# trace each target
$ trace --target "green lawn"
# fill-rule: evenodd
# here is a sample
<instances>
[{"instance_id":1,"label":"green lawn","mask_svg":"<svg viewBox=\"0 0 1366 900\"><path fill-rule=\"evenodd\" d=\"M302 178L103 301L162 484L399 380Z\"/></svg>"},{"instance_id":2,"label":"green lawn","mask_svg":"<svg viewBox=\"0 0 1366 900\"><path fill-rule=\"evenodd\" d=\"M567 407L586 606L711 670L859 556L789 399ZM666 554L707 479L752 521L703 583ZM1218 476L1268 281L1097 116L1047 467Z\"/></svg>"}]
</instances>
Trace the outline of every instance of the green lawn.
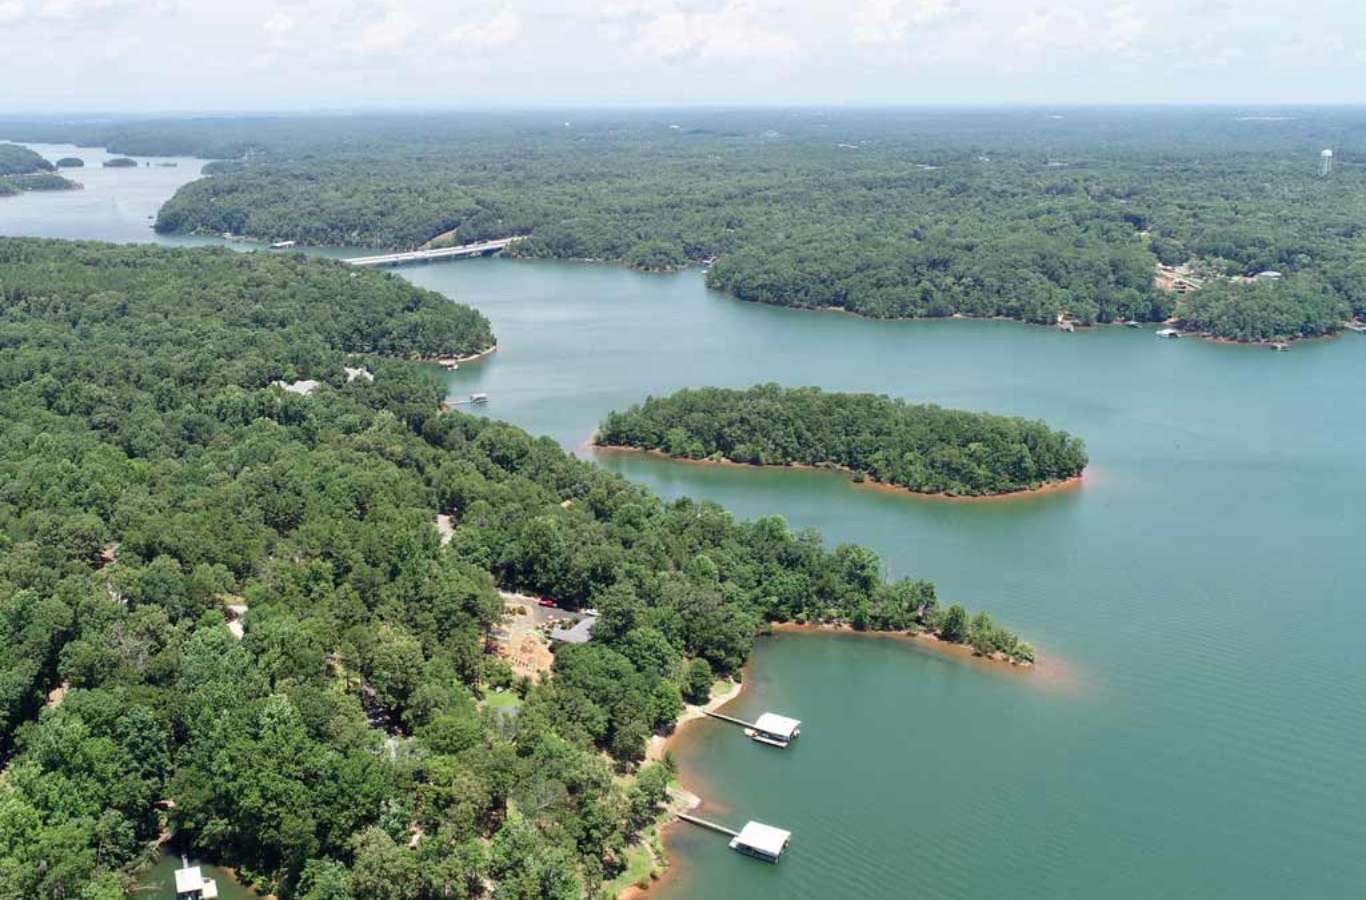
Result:
<instances>
[{"instance_id":1,"label":"green lawn","mask_svg":"<svg viewBox=\"0 0 1366 900\"><path fill-rule=\"evenodd\" d=\"M519 708L524 701L513 690L506 690L500 693L490 691L486 694L483 704L487 708L499 710L509 710Z\"/></svg>"},{"instance_id":2,"label":"green lawn","mask_svg":"<svg viewBox=\"0 0 1366 900\"><path fill-rule=\"evenodd\" d=\"M638 882L643 880L648 882L654 869L653 857L645 844L655 838L652 830L642 835L642 842L631 845L626 851L626 867L619 875L604 886L604 894L614 897Z\"/></svg>"}]
</instances>

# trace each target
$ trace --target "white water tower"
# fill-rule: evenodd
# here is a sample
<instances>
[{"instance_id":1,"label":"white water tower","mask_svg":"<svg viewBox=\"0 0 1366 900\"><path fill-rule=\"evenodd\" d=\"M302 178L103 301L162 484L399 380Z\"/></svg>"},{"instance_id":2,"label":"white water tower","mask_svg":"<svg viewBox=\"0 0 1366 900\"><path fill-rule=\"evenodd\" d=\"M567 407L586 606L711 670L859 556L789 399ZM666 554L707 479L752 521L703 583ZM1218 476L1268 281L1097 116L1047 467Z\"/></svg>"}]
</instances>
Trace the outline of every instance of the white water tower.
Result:
<instances>
[{"instance_id":1,"label":"white water tower","mask_svg":"<svg viewBox=\"0 0 1366 900\"><path fill-rule=\"evenodd\" d=\"M1333 163L1333 151L1330 149L1325 149L1321 151L1320 157L1319 176L1327 176L1332 171Z\"/></svg>"}]
</instances>

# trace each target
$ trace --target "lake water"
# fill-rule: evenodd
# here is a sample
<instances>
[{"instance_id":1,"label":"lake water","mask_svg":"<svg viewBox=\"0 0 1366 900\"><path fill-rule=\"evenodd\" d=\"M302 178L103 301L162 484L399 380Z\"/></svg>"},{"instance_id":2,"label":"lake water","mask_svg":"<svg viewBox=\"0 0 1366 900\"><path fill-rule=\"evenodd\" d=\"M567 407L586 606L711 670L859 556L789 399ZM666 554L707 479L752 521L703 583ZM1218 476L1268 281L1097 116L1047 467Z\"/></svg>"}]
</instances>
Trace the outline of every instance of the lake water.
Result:
<instances>
[{"instance_id":1,"label":"lake water","mask_svg":"<svg viewBox=\"0 0 1366 900\"><path fill-rule=\"evenodd\" d=\"M133 896L138 900L175 900L175 871L183 866L182 858L174 853L164 850L155 865L143 875L142 880ZM200 866L202 875L217 882L219 900L259 900L260 896L238 882L231 871L223 867L215 866L195 857L190 857L187 862L192 866Z\"/></svg>"},{"instance_id":2,"label":"lake water","mask_svg":"<svg viewBox=\"0 0 1366 900\"><path fill-rule=\"evenodd\" d=\"M772 710L803 719L803 737L787 752L751 744L735 727L709 721L687 727L676 748L685 782L705 797L704 813L738 826L751 817L795 832L791 850L776 867L737 856L719 835L680 825L667 841L677 865L657 895L665 900L744 897L1076 897L1271 898L1357 895L1366 881L1366 655L1359 648L1366 612L1360 581L1366 523L1366 340L1356 335L1297 345L1290 352L1154 339L1150 329L1107 328L1072 334L1002 322L884 322L748 305L706 291L697 271L659 276L573 263L476 260L399 269L403 277L479 308L492 320L500 352L449 375L452 395L488 392L488 412L578 450L605 412L688 385L745 386L759 381L876 391L950 406L1037 416L1086 438L1093 463L1081 490L1007 503L952 504L858 489L836 474L692 466L630 455L602 455L599 462L666 495L712 498L744 517L775 513L837 541L865 542L883 554L888 572L934 579L943 597L986 609L1037 645L1045 664L1023 675L949 658L901 640L803 635L761 641L738 714ZM144 218L191 170L185 161L175 170L116 170L78 197L38 194L0 200L0 232L127 240L153 239ZM62 204L98 199L79 215ZM166 177L159 196L141 177Z\"/></svg>"}]
</instances>

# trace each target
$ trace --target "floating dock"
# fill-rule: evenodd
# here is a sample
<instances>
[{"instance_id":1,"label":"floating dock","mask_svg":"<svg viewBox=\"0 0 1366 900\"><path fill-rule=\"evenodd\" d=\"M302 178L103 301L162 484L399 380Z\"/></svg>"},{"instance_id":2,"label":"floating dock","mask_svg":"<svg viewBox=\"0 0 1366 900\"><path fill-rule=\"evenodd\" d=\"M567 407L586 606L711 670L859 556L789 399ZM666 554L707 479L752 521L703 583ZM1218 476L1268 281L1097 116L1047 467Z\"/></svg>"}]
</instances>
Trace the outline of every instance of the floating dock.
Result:
<instances>
[{"instance_id":1,"label":"floating dock","mask_svg":"<svg viewBox=\"0 0 1366 900\"><path fill-rule=\"evenodd\" d=\"M787 748L793 740L800 735L801 721L765 711L756 721L751 722L719 713L708 711L708 716L742 726L749 737L757 742L781 748Z\"/></svg>"},{"instance_id":2,"label":"floating dock","mask_svg":"<svg viewBox=\"0 0 1366 900\"><path fill-rule=\"evenodd\" d=\"M444 408L452 408L462 405L480 405L488 403L488 395L485 393L475 393L464 399L448 400L443 403Z\"/></svg>"},{"instance_id":3,"label":"floating dock","mask_svg":"<svg viewBox=\"0 0 1366 900\"><path fill-rule=\"evenodd\" d=\"M730 848L742 854L773 863L777 862L790 843L791 832L751 820L738 832L723 825L685 813L676 813L679 819L732 837L729 843Z\"/></svg>"}]
</instances>

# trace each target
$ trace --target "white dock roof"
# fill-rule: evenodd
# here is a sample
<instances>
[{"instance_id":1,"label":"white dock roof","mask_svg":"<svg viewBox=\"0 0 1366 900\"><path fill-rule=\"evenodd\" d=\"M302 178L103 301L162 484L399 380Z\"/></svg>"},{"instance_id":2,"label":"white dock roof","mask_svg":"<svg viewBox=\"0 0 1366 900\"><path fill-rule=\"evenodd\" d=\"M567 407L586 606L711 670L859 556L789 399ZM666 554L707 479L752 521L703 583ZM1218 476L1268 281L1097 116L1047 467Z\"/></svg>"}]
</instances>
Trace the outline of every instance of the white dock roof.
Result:
<instances>
[{"instance_id":1,"label":"white dock roof","mask_svg":"<svg viewBox=\"0 0 1366 900\"><path fill-rule=\"evenodd\" d=\"M782 853L790 839L791 833L785 830L770 826L754 821L748 821L734 841L776 858Z\"/></svg>"},{"instance_id":2,"label":"white dock roof","mask_svg":"<svg viewBox=\"0 0 1366 900\"><path fill-rule=\"evenodd\" d=\"M175 889L177 894L189 893L202 890L204 882L199 865L190 867L175 870Z\"/></svg>"},{"instance_id":3,"label":"white dock roof","mask_svg":"<svg viewBox=\"0 0 1366 900\"><path fill-rule=\"evenodd\" d=\"M801 724L799 720L771 713L765 712L754 723L757 730L770 734L780 736L786 739L791 739L792 735Z\"/></svg>"}]
</instances>

